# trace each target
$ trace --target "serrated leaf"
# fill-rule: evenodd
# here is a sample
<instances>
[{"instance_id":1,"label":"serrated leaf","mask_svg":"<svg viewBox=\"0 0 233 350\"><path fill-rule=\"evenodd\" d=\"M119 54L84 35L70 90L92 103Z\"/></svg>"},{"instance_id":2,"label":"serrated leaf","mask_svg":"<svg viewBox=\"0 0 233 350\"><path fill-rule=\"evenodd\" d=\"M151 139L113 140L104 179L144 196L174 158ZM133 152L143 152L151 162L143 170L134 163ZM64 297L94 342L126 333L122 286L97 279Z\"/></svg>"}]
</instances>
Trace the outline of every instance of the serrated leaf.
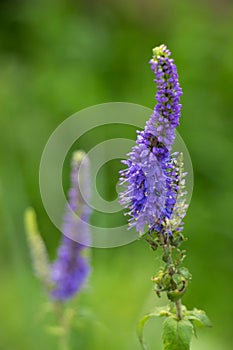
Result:
<instances>
[{"instance_id":1,"label":"serrated leaf","mask_svg":"<svg viewBox=\"0 0 233 350\"><path fill-rule=\"evenodd\" d=\"M189 320L194 321L196 326L203 327L212 327L212 324L205 312L202 310L195 309L191 311L189 311L187 316Z\"/></svg>"},{"instance_id":2,"label":"serrated leaf","mask_svg":"<svg viewBox=\"0 0 233 350\"><path fill-rule=\"evenodd\" d=\"M164 350L189 350L190 348L191 339L193 334L193 327L192 323L188 320L184 319L180 320L178 320L172 317L168 317L164 322L163 329L163 336Z\"/></svg>"},{"instance_id":3,"label":"serrated leaf","mask_svg":"<svg viewBox=\"0 0 233 350\"><path fill-rule=\"evenodd\" d=\"M158 317L167 316L171 315L169 311L169 307L167 306L165 307L158 307L152 312L147 314L143 317L141 319L138 323L137 330L138 337L141 344L143 350L146 350L147 348L143 338L143 333L144 327L147 321L152 317Z\"/></svg>"}]
</instances>

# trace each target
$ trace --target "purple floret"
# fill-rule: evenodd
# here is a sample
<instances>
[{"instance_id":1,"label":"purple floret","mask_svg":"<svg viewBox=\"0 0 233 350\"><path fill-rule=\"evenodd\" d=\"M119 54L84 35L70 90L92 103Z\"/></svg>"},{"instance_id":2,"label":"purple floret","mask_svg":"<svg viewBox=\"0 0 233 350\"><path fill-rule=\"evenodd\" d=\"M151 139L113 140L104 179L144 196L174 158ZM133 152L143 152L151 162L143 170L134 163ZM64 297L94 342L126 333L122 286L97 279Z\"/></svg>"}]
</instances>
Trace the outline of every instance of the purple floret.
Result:
<instances>
[{"instance_id":1,"label":"purple floret","mask_svg":"<svg viewBox=\"0 0 233 350\"><path fill-rule=\"evenodd\" d=\"M120 196L120 203L130 210L128 213L131 217L129 220L130 226L135 226L137 231L142 232L144 231L144 226L152 227L155 223L154 218L159 218L161 214L161 211L165 204L166 198L166 178L155 155L144 145L141 144L134 147L129 156L129 160L123 162L129 167L121 172L122 182L127 182L127 189Z\"/></svg>"},{"instance_id":2,"label":"purple floret","mask_svg":"<svg viewBox=\"0 0 233 350\"><path fill-rule=\"evenodd\" d=\"M64 301L70 298L80 291L90 271L90 267L88 263L82 255L82 251L83 247L78 243L72 240L65 236L63 236L61 244L59 248L58 253L57 259L53 265L52 270L51 279L55 286L51 294L53 298L57 300Z\"/></svg>"}]
</instances>

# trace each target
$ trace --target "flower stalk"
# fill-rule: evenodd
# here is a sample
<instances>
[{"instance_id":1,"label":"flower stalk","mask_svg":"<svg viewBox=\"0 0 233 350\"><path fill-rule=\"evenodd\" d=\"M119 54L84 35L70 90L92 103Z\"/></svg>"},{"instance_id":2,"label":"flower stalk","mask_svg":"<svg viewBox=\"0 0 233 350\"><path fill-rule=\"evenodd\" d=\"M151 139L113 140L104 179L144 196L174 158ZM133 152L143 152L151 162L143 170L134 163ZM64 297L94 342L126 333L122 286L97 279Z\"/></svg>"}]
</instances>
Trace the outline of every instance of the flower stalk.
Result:
<instances>
[{"instance_id":1,"label":"flower stalk","mask_svg":"<svg viewBox=\"0 0 233 350\"><path fill-rule=\"evenodd\" d=\"M158 272L152 279L155 291L158 297L165 292L171 304L163 310L157 310L147 315L138 324L138 336L143 348L146 349L142 334L145 323L151 316L166 316L163 333L164 349L169 350L179 349L189 350L191 337L195 327L193 319L196 310L188 311L182 304L181 300L191 279L191 275L186 267L181 266L187 253L180 247L186 239L182 233L183 229L183 219L187 212L185 181L185 176L182 153L171 153L176 134L175 130L179 123L181 109L180 98L183 92L179 84L177 70L170 52L164 44L153 49L153 56L150 62L151 68L155 75L155 81L157 88L156 98L157 103L152 114L143 131L138 132L136 144L128 155L128 159L122 161L127 167L120 172L122 185L126 188L120 195L120 202L127 210L129 217L129 228L134 227L146 241L155 252L160 247L162 251L162 266ZM180 327L185 329L179 335ZM187 346L183 346L184 340ZM182 337L186 337L185 341Z\"/></svg>"},{"instance_id":2,"label":"flower stalk","mask_svg":"<svg viewBox=\"0 0 233 350\"><path fill-rule=\"evenodd\" d=\"M50 301L50 306L54 313L57 322L56 326L48 327L48 331L58 337L60 350L69 350L69 339L73 324L74 309L68 307L68 302L78 294L84 286L90 272L90 265L88 260L84 253L87 247L90 243L89 228L89 218L91 211L81 193L81 187L85 192L87 200L90 196L90 177L89 160L84 152L78 151L73 154L71 165L71 186L68 194L69 200L65 212L63 220L63 233L60 244L58 248L56 261L50 263L46 247L38 230L35 212L30 208L25 211L25 227L32 260L36 276L40 279L48 294Z\"/></svg>"}]
</instances>

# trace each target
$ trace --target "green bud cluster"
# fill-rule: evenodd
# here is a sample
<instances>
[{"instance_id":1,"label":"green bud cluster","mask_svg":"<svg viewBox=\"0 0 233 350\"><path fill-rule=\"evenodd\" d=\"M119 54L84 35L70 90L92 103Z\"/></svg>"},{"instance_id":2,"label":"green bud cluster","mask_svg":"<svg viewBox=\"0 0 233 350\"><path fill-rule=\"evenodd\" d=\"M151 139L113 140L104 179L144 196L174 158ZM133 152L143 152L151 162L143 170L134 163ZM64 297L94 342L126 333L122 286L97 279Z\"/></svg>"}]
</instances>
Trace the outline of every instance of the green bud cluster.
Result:
<instances>
[{"instance_id":1,"label":"green bud cluster","mask_svg":"<svg viewBox=\"0 0 233 350\"><path fill-rule=\"evenodd\" d=\"M24 216L27 238L31 257L34 269L36 275L41 281L45 288L48 289L51 287L50 276L50 265L47 250L44 242L39 232L37 225L36 216L35 212L32 208L28 208L25 213L25 218Z\"/></svg>"}]
</instances>

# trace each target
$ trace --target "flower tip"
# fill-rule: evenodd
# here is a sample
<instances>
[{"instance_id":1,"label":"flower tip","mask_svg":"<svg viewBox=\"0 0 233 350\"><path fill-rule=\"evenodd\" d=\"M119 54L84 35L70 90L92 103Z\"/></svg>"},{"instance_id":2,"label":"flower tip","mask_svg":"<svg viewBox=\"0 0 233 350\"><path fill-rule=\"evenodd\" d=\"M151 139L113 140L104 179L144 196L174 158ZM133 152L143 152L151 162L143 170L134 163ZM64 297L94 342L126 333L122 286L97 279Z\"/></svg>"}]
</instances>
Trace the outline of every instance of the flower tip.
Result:
<instances>
[{"instance_id":1,"label":"flower tip","mask_svg":"<svg viewBox=\"0 0 233 350\"><path fill-rule=\"evenodd\" d=\"M168 57L170 55L170 51L168 50L166 45L162 44L163 45L158 46L154 48L153 47L152 54L153 52L152 61L157 62L158 58L161 57Z\"/></svg>"},{"instance_id":2,"label":"flower tip","mask_svg":"<svg viewBox=\"0 0 233 350\"><path fill-rule=\"evenodd\" d=\"M33 266L34 268L35 274L42 282L46 289L48 289L50 284L50 267L47 250L44 242L41 236L37 226L36 214L33 208L31 206L25 210L24 218L25 222L25 226L28 244L32 261Z\"/></svg>"},{"instance_id":3,"label":"flower tip","mask_svg":"<svg viewBox=\"0 0 233 350\"><path fill-rule=\"evenodd\" d=\"M81 163L84 158L85 158L86 154L84 151L75 151L72 156L72 162L76 164L79 163L77 164Z\"/></svg>"},{"instance_id":4,"label":"flower tip","mask_svg":"<svg viewBox=\"0 0 233 350\"><path fill-rule=\"evenodd\" d=\"M33 208L32 207L28 207L25 211L24 215L24 219L25 225L28 235L34 234L37 230L36 218L36 214Z\"/></svg>"}]
</instances>

